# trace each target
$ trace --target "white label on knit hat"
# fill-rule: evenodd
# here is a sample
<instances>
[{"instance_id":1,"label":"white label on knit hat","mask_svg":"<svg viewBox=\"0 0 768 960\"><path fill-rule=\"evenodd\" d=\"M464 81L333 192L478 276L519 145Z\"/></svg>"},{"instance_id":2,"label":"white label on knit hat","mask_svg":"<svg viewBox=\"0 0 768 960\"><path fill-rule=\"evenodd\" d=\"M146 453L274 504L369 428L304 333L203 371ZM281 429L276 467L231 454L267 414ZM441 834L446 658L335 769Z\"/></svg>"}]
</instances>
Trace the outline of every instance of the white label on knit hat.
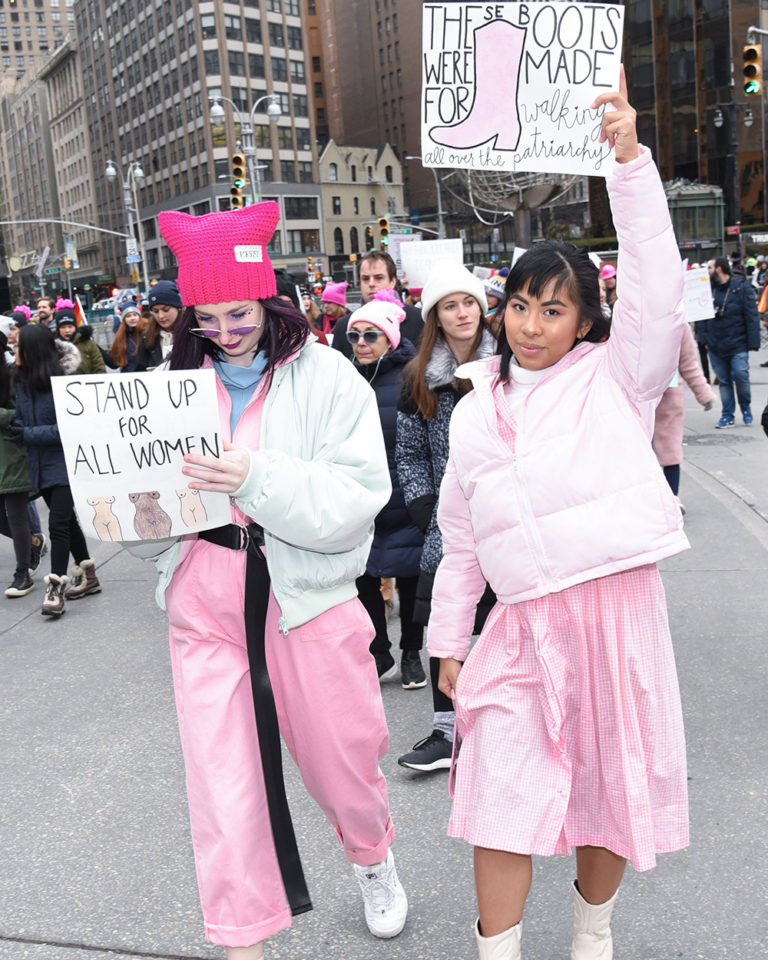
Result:
<instances>
[{"instance_id":1,"label":"white label on knit hat","mask_svg":"<svg viewBox=\"0 0 768 960\"><path fill-rule=\"evenodd\" d=\"M255 262L259 263L263 261L263 246L257 245L241 245L234 247L234 251L235 261L243 263Z\"/></svg>"}]
</instances>

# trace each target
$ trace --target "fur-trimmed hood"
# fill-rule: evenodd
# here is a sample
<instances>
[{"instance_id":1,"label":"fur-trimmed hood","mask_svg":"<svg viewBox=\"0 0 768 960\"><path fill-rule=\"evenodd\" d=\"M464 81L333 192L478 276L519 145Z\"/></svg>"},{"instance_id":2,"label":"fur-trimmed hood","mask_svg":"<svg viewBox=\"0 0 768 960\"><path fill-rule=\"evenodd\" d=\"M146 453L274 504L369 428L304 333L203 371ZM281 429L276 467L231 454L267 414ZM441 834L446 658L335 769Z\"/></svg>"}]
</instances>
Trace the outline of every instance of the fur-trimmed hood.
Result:
<instances>
[{"instance_id":1,"label":"fur-trimmed hood","mask_svg":"<svg viewBox=\"0 0 768 960\"><path fill-rule=\"evenodd\" d=\"M69 342L57 338L54 342L64 374L69 375L74 374L80 367L82 360L80 352L75 345Z\"/></svg>"},{"instance_id":2,"label":"fur-trimmed hood","mask_svg":"<svg viewBox=\"0 0 768 960\"><path fill-rule=\"evenodd\" d=\"M425 371L425 379L427 387L432 390L451 383L454 378L459 362L450 349L442 334L439 333ZM485 359L492 356L496 353L497 341L490 330L485 326L474 360Z\"/></svg>"}]
</instances>

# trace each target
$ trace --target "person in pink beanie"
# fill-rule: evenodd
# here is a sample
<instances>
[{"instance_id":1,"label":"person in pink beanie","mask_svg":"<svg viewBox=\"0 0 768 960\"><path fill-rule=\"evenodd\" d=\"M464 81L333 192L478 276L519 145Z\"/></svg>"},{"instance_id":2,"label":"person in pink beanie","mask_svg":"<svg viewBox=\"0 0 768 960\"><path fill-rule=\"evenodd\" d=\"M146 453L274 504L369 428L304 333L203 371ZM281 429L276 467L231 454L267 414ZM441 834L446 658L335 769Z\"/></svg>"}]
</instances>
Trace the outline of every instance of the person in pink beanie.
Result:
<instances>
[{"instance_id":1,"label":"person in pink beanie","mask_svg":"<svg viewBox=\"0 0 768 960\"><path fill-rule=\"evenodd\" d=\"M323 334L332 333L336 323L339 318L347 316L348 312L346 305L346 291L348 286L347 282L336 283L328 281L321 295L321 307L323 312L322 323Z\"/></svg>"},{"instance_id":2,"label":"person in pink beanie","mask_svg":"<svg viewBox=\"0 0 768 960\"><path fill-rule=\"evenodd\" d=\"M207 939L226 947L228 960L262 960L264 940L291 925L291 916L311 909L284 791L279 738L281 733L307 787L335 829L361 888L367 925L375 937L395 937L404 927L408 904L390 852L394 831L379 761L388 748L388 735L375 666L367 650L374 632L354 587L370 551L374 518L388 500L391 487L374 394L342 356L317 344L297 307L279 298L267 248L280 214L276 202L264 202L233 211L194 216L179 212L159 213L160 232L178 260L178 288L186 308L175 324L170 370L208 368L215 372L223 445L220 457L187 454L185 469L190 488L223 493L231 503L231 524L174 541L140 545L138 550L155 558L160 578L157 597L169 614L172 663L198 880Z\"/></svg>"}]
</instances>

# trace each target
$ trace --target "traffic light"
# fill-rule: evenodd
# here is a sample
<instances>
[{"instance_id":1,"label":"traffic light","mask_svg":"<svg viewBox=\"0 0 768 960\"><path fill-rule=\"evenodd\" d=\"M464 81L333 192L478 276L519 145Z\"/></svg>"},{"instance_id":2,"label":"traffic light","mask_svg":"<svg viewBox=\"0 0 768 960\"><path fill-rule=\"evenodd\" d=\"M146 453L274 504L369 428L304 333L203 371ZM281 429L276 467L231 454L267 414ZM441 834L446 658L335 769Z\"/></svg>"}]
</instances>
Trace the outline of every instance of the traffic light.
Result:
<instances>
[{"instance_id":1,"label":"traffic light","mask_svg":"<svg viewBox=\"0 0 768 960\"><path fill-rule=\"evenodd\" d=\"M232 157L232 172L231 201L230 201L232 209L241 208L245 205L245 199L242 192L246 182L246 165L244 153L236 152Z\"/></svg>"},{"instance_id":2,"label":"traffic light","mask_svg":"<svg viewBox=\"0 0 768 960\"><path fill-rule=\"evenodd\" d=\"M743 74L744 80L743 91L745 95L750 96L760 95L762 90L763 71L762 62L762 45L758 43L744 45L743 52Z\"/></svg>"},{"instance_id":3,"label":"traffic light","mask_svg":"<svg viewBox=\"0 0 768 960\"><path fill-rule=\"evenodd\" d=\"M385 247L388 246L389 240L389 217L383 216L378 219L378 223L381 247Z\"/></svg>"}]
</instances>

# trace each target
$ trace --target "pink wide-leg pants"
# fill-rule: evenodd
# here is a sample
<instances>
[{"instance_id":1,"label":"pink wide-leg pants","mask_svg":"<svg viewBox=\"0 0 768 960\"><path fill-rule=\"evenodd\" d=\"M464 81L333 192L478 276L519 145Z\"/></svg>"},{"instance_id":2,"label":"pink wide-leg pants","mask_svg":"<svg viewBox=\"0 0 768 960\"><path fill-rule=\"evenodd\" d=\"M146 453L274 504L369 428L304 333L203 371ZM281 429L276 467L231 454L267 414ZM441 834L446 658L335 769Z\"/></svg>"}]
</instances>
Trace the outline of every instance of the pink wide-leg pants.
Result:
<instances>
[{"instance_id":1,"label":"pink wide-leg pants","mask_svg":"<svg viewBox=\"0 0 768 960\"><path fill-rule=\"evenodd\" d=\"M185 767L193 844L206 936L214 944L246 947L290 926L291 919L274 850L257 739L243 619L245 554L197 540L166 593L174 684ZM365 866L384 859L395 832L388 809L386 782L377 763L388 747L388 734L374 660L367 649L374 633L369 619L357 598L340 605L282 636L278 628L279 608L271 596L266 627L267 658L281 732L308 789L334 827L349 861Z\"/></svg>"}]
</instances>

